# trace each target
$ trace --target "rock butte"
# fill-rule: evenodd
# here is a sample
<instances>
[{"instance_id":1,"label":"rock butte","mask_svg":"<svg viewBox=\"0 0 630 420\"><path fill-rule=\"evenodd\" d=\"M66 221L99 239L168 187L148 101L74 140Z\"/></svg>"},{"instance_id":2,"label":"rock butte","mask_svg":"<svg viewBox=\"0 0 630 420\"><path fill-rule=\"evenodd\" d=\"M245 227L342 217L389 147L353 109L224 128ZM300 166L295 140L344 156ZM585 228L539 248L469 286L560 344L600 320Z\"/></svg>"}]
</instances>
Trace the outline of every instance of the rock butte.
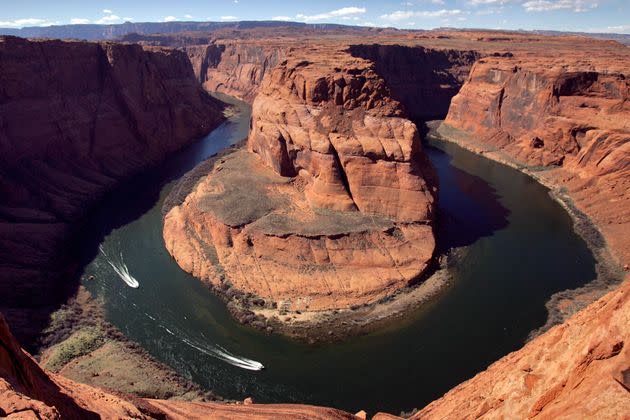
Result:
<instances>
[{"instance_id":1,"label":"rock butte","mask_svg":"<svg viewBox=\"0 0 630 420\"><path fill-rule=\"evenodd\" d=\"M415 125L406 118L401 104L391 98L384 81L373 70L370 62L355 58L343 51L318 53L316 62L307 61L302 55L290 56L267 74L253 103L252 124L246 151L240 151L222 158L183 204L171 210L165 217L164 237L167 248L184 269L216 286L225 281L235 288L268 300L281 309L296 310L320 310L339 309L374 302L409 284L426 270L434 248L432 228L434 195L425 179L430 169L422 154L419 134Z\"/></svg>"},{"instance_id":2,"label":"rock butte","mask_svg":"<svg viewBox=\"0 0 630 420\"><path fill-rule=\"evenodd\" d=\"M273 29L222 33L206 45L190 47L187 36L139 36L140 42L185 46L199 82L255 102L252 129L247 150L224 157L175 212L203 211L211 230L192 225L189 233L175 225L171 251L188 253L190 259L206 266L208 277L216 265L193 247L211 243L217 250L216 260L230 261L235 246L260 254L281 245L266 236L290 238L296 232L278 234L275 216L296 222L298 232L313 227L303 222L323 215L355 215L352 226L360 226L370 212L383 224L363 236L387 234L392 225L427 227L433 197L430 176L423 166L411 186L423 185L423 206L411 205L393 193L395 206L368 194L353 195L351 178L360 192L365 186L365 165L350 165L367 157L370 165L403 166L422 163L421 148L406 116L424 119L433 107L418 113L424 98L448 114L441 133L464 146L525 170L547 168L535 175L551 187L563 188L577 208L589 216L599 227L611 251L624 266L629 259L628 204L628 85L629 51L613 42L570 37L550 37L494 32L393 32L373 30L360 34L345 33L343 41L331 31L318 35ZM587 417L623 418L630 411L629 282L625 282L561 325L554 327L417 413L414 418ZM0 319L0 415L48 417L96 413L106 416L168 416L192 418L214 412L218 416L347 418L351 415L336 410L284 405L223 405L147 400L117 396L45 372L22 351ZM4 100L18 87L30 86L18 78L45 73L9 71L14 63L42 64L44 51L60 47L52 62L62 70L53 73L58 79L66 76L72 50L84 49L82 56L108 57L106 69L144 57L150 69L154 58L164 65L142 84L131 64L118 86L154 86L163 76L188 91L181 99L217 122L221 117L190 98L200 98L190 68L174 64L183 55L162 49L154 55L135 46L48 41L40 43L4 38L0 46L2 73L2 88L0 144L4 147L32 144L26 141L14 143L5 133L11 111L31 109L23 103ZM225 192L230 176L255 178L266 199L249 214L224 215L209 200L196 211L191 204L203 195L235 199L242 191ZM48 214L42 200L28 198L35 192L47 190L48 203L65 196L55 183L34 181L35 188L4 182L3 191L18 191L2 214L16 208L32 209L30 217ZM396 120L406 129L377 136L383 147L372 162L355 133L365 129L367 116L381 120L377 126ZM13 287L9 292L31 297L50 280L36 271L40 261L8 267L36 267L26 276L17 271L1 283ZM336 75L352 80L364 75L369 97L338 95ZM211 128L209 123L201 130L197 120L176 132L157 136L183 142ZM134 169L146 163L134 161L139 157L133 136L122 147L104 148L114 156L129 151ZM31 124L31 129L49 133L32 148L39 154L60 148L46 147L51 131L46 124ZM83 208L97 197L103 187L87 189L68 209ZM248 219L263 213L269 224L236 226L229 217ZM332 108L346 115L360 114L359 127L339 121ZM59 230L57 220L76 225L77 218L48 217L51 232ZM16 249L17 241L3 241L3 259ZM78 175L84 180L87 172L97 179L107 173L100 167ZM228 171L235 164L251 164L252 172ZM3 215L2 225L8 233L16 219ZM130 94L106 109L115 109L135 97ZM282 252L301 252L304 248L293 243ZM77 131L77 142L90 137L89 130ZM321 136L336 123L338 136ZM32 62L9 54L25 50ZM44 239L43 251L61 242ZM72 162L83 164L89 158L79 153ZM72 133L71 127L58 126L61 133ZM344 225L346 237L358 233ZM120 174L103 183L112 187ZM21 154L0 154L8 161ZM365 144L370 152L377 143L371 140ZM272 260L275 269L291 270ZM151 121L174 120L154 115ZM293 206L283 207L282 200L291 200ZM260 288L259 279L246 287ZM115 97L119 89L104 90ZM9 99L27 96L19 91ZM302 232L298 241L312 238ZM68 185L83 185L75 178ZM346 107L345 98L356 101ZM187 222L186 213L176 218ZM379 413L374 418L393 418ZM399 149L384 148L398 143Z\"/></svg>"}]
</instances>

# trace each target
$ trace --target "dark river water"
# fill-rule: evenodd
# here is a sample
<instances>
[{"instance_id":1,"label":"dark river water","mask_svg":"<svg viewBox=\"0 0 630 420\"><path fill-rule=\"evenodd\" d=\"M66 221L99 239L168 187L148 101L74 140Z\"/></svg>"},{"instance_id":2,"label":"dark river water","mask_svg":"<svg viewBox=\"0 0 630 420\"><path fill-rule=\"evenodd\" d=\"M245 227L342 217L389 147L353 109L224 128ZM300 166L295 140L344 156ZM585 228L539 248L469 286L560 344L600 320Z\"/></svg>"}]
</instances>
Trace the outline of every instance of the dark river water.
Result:
<instances>
[{"instance_id":1,"label":"dark river water","mask_svg":"<svg viewBox=\"0 0 630 420\"><path fill-rule=\"evenodd\" d=\"M281 337L266 335L240 325L231 319L224 305L197 280L182 271L164 249L160 207L175 181L205 158L246 137L251 113L247 104L227 98L242 111L200 141L169 158L163 165L137 177L109 196L93 217L82 245L87 258L83 276L95 275L95 279L83 284L105 303L108 320L157 358L185 376L224 397L238 399L250 396L258 402L292 402L321 404L349 410L384 411L397 414L428 403L509 352L522 346L530 332L544 324L547 314L544 304L554 292L586 284L595 278L595 260L583 240L573 230L572 222L561 206L551 199L546 189L523 174L445 142L430 139L425 147L438 173L440 184L438 246L442 253L457 248L455 263L449 270L452 283L433 300L394 325L365 336L350 338L341 343L312 346ZM129 287L123 280L127 272L140 283L138 288ZM253 360L262 363L266 369L257 372L243 368L253 366Z\"/></svg>"}]
</instances>

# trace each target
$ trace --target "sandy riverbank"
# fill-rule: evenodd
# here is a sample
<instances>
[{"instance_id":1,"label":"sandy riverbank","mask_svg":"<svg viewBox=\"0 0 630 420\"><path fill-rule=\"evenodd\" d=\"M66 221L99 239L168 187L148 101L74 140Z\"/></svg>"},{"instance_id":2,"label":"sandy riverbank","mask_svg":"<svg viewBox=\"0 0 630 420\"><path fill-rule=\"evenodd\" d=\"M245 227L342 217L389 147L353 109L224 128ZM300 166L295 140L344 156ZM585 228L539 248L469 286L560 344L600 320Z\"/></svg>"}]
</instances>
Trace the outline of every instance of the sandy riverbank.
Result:
<instances>
[{"instance_id":1,"label":"sandy riverbank","mask_svg":"<svg viewBox=\"0 0 630 420\"><path fill-rule=\"evenodd\" d=\"M215 401L220 399L212 393L203 390L197 385L176 373L173 369L157 361L141 347L128 339L116 328L105 321L104 310L100 302L92 297L84 287L80 287L76 295L58 310L51 315L51 323L42 335L40 347L36 358L42 367L75 381L113 391L145 398L169 399L173 398L191 401Z\"/></svg>"}]
</instances>

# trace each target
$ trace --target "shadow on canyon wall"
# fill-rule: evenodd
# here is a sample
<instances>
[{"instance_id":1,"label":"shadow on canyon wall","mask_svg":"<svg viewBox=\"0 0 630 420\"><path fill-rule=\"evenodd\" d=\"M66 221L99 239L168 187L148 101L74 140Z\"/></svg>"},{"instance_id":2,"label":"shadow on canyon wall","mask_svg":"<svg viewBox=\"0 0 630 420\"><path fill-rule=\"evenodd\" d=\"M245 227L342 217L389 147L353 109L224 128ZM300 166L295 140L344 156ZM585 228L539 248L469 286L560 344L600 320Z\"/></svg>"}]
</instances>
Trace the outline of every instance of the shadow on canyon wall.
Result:
<instances>
[{"instance_id":1,"label":"shadow on canyon wall","mask_svg":"<svg viewBox=\"0 0 630 420\"><path fill-rule=\"evenodd\" d=\"M397 45L374 45L351 45L349 51L353 56L370 60L375 63L377 73L384 78L391 92L392 97L404 105L410 118L417 121L424 120L443 119L448 112L451 100L459 91L469 73L473 63L482 55L476 51L456 50L435 50L422 47L413 47Z\"/></svg>"}]
</instances>

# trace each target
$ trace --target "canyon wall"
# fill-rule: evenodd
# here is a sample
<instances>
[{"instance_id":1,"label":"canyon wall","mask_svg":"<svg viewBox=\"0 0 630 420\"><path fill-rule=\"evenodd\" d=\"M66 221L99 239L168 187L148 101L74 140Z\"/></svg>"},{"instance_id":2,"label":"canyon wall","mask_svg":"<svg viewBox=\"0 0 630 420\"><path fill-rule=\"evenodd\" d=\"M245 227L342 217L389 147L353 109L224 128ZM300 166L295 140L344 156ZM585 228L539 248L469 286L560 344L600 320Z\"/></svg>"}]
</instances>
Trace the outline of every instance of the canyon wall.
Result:
<instances>
[{"instance_id":1,"label":"canyon wall","mask_svg":"<svg viewBox=\"0 0 630 420\"><path fill-rule=\"evenodd\" d=\"M577 168L591 168L597 176L624 168L620 167L626 151L624 147L602 161L593 158L614 143L621 145L627 143L630 124L628 117L630 110L630 85L625 74L621 73L574 69L567 66L544 68L524 64L518 59L487 57L475 65L466 84L454 99L445 122L446 124L477 136L483 141L505 150L509 155L530 166L562 165L567 158L572 159Z\"/></svg>"},{"instance_id":2,"label":"canyon wall","mask_svg":"<svg viewBox=\"0 0 630 420\"><path fill-rule=\"evenodd\" d=\"M442 129L443 134L474 150L480 151L492 158L532 171L542 182L567 194L579 209L586 214L598 225L610 247L623 266L630 261L630 126L630 88L629 77L630 59L627 54L614 57L593 55L575 56L568 55L561 58L546 58L544 66L533 60L522 57L486 57L476 63L466 83L453 101Z\"/></svg>"},{"instance_id":3,"label":"canyon wall","mask_svg":"<svg viewBox=\"0 0 630 420\"><path fill-rule=\"evenodd\" d=\"M275 46L271 43L267 45L260 44L236 42L217 42L206 45L201 45L184 47L190 58L195 74L206 90L220 92L237 97L251 103L266 73L283 59L286 53L286 49L280 46Z\"/></svg>"},{"instance_id":4,"label":"canyon wall","mask_svg":"<svg viewBox=\"0 0 630 420\"><path fill-rule=\"evenodd\" d=\"M72 275L73 264L66 252L67 244L87 210L97 203L104 193L126 177L149 165L159 162L175 150L209 132L223 120L221 105L199 88L187 57L183 52L160 48L143 48L137 45L51 41L33 41L3 36L0 40L0 189L2 196L0 207L0 307L20 339L28 345L46 323L49 311L67 297L67 287L74 287L68 279Z\"/></svg>"},{"instance_id":5,"label":"canyon wall","mask_svg":"<svg viewBox=\"0 0 630 420\"><path fill-rule=\"evenodd\" d=\"M165 218L164 237L167 248L183 268L218 289L235 288L263 299L266 307L295 311L319 311L348 308L377 301L412 283L426 270L435 248L432 227L434 199L433 174L423 153L417 128L407 117L401 104L393 99L385 82L374 70L372 61L351 57L345 50L317 50L293 54L267 74L253 104L252 123L247 148L222 158L180 206L173 208Z\"/></svg>"},{"instance_id":6,"label":"canyon wall","mask_svg":"<svg viewBox=\"0 0 630 420\"><path fill-rule=\"evenodd\" d=\"M392 45L381 45L377 44L367 45L351 45L349 51L353 56L368 59L375 63L375 70L386 82L394 98L403 104L407 110L410 117L416 121L442 119L447 115L452 97L456 95L467 78L473 64L482 54L476 51L459 49L433 49L420 46Z\"/></svg>"}]
</instances>

